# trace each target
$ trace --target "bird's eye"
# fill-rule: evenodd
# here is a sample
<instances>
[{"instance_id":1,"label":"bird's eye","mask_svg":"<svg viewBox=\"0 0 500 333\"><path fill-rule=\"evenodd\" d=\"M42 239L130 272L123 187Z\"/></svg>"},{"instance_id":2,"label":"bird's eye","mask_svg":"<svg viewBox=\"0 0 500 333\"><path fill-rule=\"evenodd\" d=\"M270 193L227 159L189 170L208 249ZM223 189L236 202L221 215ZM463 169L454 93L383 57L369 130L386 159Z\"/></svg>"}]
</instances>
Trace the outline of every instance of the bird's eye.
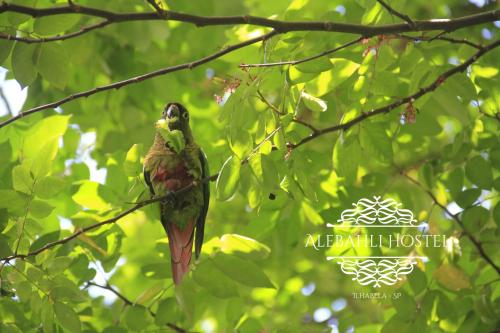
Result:
<instances>
[{"instance_id":1,"label":"bird's eye","mask_svg":"<svg viewBox=\"0 0 500 333\"><path fill-rule=\"evenodd\" d=\"M184 119L187 119L185 120L189 119L189 113L188 112L184 112L182 115Z\"/></svg>"}]
</instances>

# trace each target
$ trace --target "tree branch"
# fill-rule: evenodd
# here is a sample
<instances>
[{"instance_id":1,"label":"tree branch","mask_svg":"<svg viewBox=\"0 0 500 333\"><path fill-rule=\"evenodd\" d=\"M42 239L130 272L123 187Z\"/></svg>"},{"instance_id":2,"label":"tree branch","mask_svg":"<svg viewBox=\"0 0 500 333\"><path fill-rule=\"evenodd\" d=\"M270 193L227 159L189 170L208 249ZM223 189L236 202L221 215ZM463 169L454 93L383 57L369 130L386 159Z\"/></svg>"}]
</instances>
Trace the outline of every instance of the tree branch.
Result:
<instances>
[{"instance_id":1,"label":"tree branch","mask_svg":"<svg viewBox=\"0 0 500 333\"><path fill-rule=\"evenodd\" d=\"M306 62L328 55L343 49L355 44L361 41L365 37L361 37L354 40L329 50L323 52L316 55L304 58L299 60L295 60L279 62L270 63L252 64L243 64L239 65L240 68L263 67L269 67L286 65L290 65L292 66Z\"/></svg>"},{"instance_id":2,"label":"tree branch","mask_svg":"<svg viewBox=\"0 0 500 333\"><path fill-rule=\"evenodd\" d=\"M110 282L106 282L106 285L100 285L92 281L87 281L86 284L87 285L83 288L87 288L89 286L93 286L101 288L107 290L111 291L113 293L119 298L127 305L132 305L135 303L131 301L118 291L112 287L109 283Z\"/></svg>"},{"instance_id":3,"label":"tree branch","mask_svg":"<svg viewBox=\"0 0 500 333\"><path fill-rule=\"evenodd\" d=\"M481 244L469 231L465 226L462 220L456 214L452 214L445 205L441 204L431 190L424 187L420 182L404 173L400 174L410 181L426 193L433 201L437 205L459 225L466 236L473 244L481 256L490 266L494 268L496 272L500 275L500 267L496 265L492 259L487 255L483 248Z\"/></svg>"},{"instance_id":4,"label":"tree branch","mask_svg":"<svg viewBox=\"0 0 500 333\"><path fill-rule=\"evenodd\" d=\"M469 66L475 62L486 53L500 46L500 40L498 40L482 48L471 57L460 65L456 66L440 75L436 80L427 86L419 89L419 91L411 95L385 106L363 113L359 116L345 123L321 129L317 132L313 133L309 136L304 138L296 144L289 143L289 148L294 149L325 134L342 130L346 130L358 123L368 118L381 114L385 114L402 105L411 102L413 102L426 94L435 90L448 78L453 75L466 70L468 66Z\"/></svg>"},{"instance_id":5,"label":"tree branch","mask_svg":"<svg viewBox=\"0 0 500 333\"><path fill-rule=\"evenodd\" d=\"M49 37L41 37L37 38L25 37L20 37L0 32L0 39L12 40L26 43L30 44L37 43L42 43L56 41L60 41L68 39L79 36L96 29L102 28L112 23L110 20L105 20L98 23L91 25L83 27L79 30L71 33Z\"/></svg>"},{"instance_id":6,"label":"tree branch","mask_svg":"<svg viewBox=\"0 0 500 333\"><path fill-rule=\"evenodd\" d=\"M415 27L415 23L408 15L400 13L393 8L384 1L382 0L377 0L377 2L381 4L388 12L398 17L407 22L410 27L413 28Z\"/></svg>"},{"instance_id":7,"label":"tree branch","mask_svg":"<svg viewBox=\"0 0 500 333\"><path fill-rule=\"evenodd\" d=\"M201 16L166 10L162 10L163 15L159 16L158 12L132 13L118 13L96 8L73 4L69 5L45 8L37 8L2 2L0 6L0 13L11 12L29 15L35 18L65 14L77 14L104 18L112 22L119 22L149 20L166 20L190 23L199 27L208 26L234 25L243 24L272 28L280 33L295 31L324 31L349 33L370 36L382 34L416 31L442 30L449 31L473 25L496 21L500 19L500 10L494 10L482 13L451 19L438 19L413 21L413 26L407 23L376 26L333 22L329 21L295 21L289 22L248 15L234 16Z\"/></svg>"},{"instance_id":8,"label":"tree branch","mask_svg":"<svg viewBox=\"0 0 500 333\"><path fill-rule=\"evenodd\" d=\"M141 82L147 79L174 72L187 69L192 69L209 62L233 51L258 42L266 40L277 34L277 32L273 30L273 31L252 39L236 44L227 47L217 52L205 57L192 62L182 64L164 68L148 73L121 81L106 85L97 87L89 90L73 94L57 101L20 112L17 116L12 117L0 123L0 128L24 117L47 109L55 108L74 100L90 96L100 92L114 89L118 89L124 86Z\"/></svg>"}]
</instances>

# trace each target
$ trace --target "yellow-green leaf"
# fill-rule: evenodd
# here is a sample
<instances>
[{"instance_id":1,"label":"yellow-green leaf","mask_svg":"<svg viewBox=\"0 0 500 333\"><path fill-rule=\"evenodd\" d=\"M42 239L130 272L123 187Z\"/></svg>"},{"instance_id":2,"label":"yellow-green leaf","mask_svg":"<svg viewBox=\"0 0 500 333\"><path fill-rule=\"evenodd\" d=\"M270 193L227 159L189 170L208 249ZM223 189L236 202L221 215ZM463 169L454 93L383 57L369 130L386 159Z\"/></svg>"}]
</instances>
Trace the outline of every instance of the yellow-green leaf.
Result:
<instances>
[{"instance_id":1,"label":"yellow-green leaf","mask_svg":"<svg viewBox=\"0 0 500 333\"><path fill-rule=\"evenodd\" d=\"M470 287L470 282L468 277L465 272L455 266L448 264L443 264L434 272L434 276L439 283L444 287L450 290L455 291L466 289Z\"/></svg>"},{"instance_id":2,"label":"yellow-green leaf","mask_svg":"<svg viewBox=\"0 0 500 333\"><path fill-rule=\"evenodd\" d=\"M217 179L216 186L216 195L218 200L224 201L229 199L233 196L236 191L237 187L239 183L241 163L239 159L234 156L230 156L223 165Z\"/></svg>"}]
</instances>

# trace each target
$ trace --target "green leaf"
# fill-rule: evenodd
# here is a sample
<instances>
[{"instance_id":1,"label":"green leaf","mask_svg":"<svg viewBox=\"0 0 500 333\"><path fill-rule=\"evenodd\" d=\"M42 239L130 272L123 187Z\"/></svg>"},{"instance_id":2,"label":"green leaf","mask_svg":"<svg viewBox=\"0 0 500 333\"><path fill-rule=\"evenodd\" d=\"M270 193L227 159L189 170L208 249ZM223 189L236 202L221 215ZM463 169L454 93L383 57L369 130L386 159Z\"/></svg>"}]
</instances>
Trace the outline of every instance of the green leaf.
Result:
<instances>
[{"instance_id":1,"label":"green leaf","mask_svg":"<svg viewBox=\"0 0 500 333\"><path fill-rule=\"evenodd\" d=\"M453 198L460 194L463 186L464 174L462 168L457 167L450 172L445 174L444 177L443 182L449 190Z\"/></svg>"},{"instance_id":2,"label":"green leaf","mask_svg":"<svg viewBox=\"0 0 500 333\"><path fill-rule=\"evenodd\" d=\"M248 333L261 332L264 330L262 324L257 319L250 317L248 318L247 318L243 321L237 326L237 332L240 333Z\"/></svg>"},{"instance_id":3,"label":"green leaf","mask_svg":"<svg viewBox=\"0 0 500 333\"><path fill-rule=\"evenodd\" d=\"M157 263L153 263L143 264L141 267L141 272L147 277L151 279L160 279L164 280L166 278L171 277L170 271L166 270L164 266L164 262L159 262Z\"/></svg>"},{"instance_id":4,"label":"green leaf","mask_svg":"<svg viewBox=\"0 0 500 333\"><path fill-rule=\"evenodd\" d=\"M31 127L29 131L24 138L22 146L23 156L28 159L32 159L39 155L41 147L47 142L55 139L58 141L60 136L62 136L67 130L69 120L71 116L57 115L44 118Z\"/></svg>"},{"instance_id":5,"label":"green leaf","mask_svg":"<svg viewBox=\"0 0 500 333\"><path fill-rule=\"evenodd\" d=\"M336 171L338 175L345 178L348 184L353 184L356 180L359 163L362 156L361 148L357 139L358 138L352 137L344 140L341 136L336 142L333 153L333 166Z\"/></svg>"},{"instance_id":6,"label":"green leaf","mask_svg":"<svg viewBox=\"0 0 500 333\"><path fill-rule=\"evenodd\" d=\"M220 253L213 259L212 259L216 267L233 280L251 287L275 288L274 287L270 280L259 266L251 261L245 260L235 256Z\"/></svg>"},{"instance_id":7,"label":"green leaf","mask_svg":"<svg viewBox=\"0 0 500 333\"><path fill-rule=\"evenodd\" d=\"M0 210L0 234L6 227L9 219L8 218L8 216L7 209L3 208L1 209Z\"/></svg>"},{"instance_id":8,"label":"green leaf","mask_svg":"<svg viewBox=\"0 0 500 333\"><path fill-rule=\"evenodd\" d=\"M27 281L22 281L17 284L16 285L16 291L17 297L18 295L21 300L21 301L25 302L29 301L32 291L32 285Z\"/></svg>"},{"instance_id":9,"label":"green leaf","mask_svg":"<svg viewBox=\"0 0 500 333\"><path fill-rule=\"evenodd\" d=\"M70 306L60 302L55 302L54 307L54 311L57 319L60 325L68 331L77 333L81 332L81 325L79 317L76 313Z\"/></svg>"},{"instance_id":10,"label":"green leaf","mask_svg":"<svg viewBox=\"0 0 500 333\"><path fill-rule=\"evenodd\" d=\"M79 303L84 302L88 300L86 296L82 295L82 292L75 286L57 285L49 291L52 298L58 301L66 301L70 302Z\"/></svg>"},{"instance_id":11,"label":"green leaf","mask_svg":"<svg viewBox=\"0 0 500 333\"><path fill-rule=\"evenodd\" d=\"M48 298L44 299L42 305L41 318L42 322L43 330L44 333L50 333L54 332L53 326L54 322L54 310L52 305L50 301L49 301Z\"/></svg>"},{"instance_id":12,"label":"green leaf","mask_svg":"<svg viewBox=\"0 0 500 333\"><path fill-rule=\"evenodd\" d=\"M193 278L196 283L201 286L205 288L212 294L217 297L222 298L238 297L238 288L236 284L228 277L218 269L214 265L213 261L209 260L196 266L196 268L193 272Z\"/></svg>"},{"instance_id":13,"label":"green leaf","mask_svg":"<svg viewBox=\"0 0 500 333\"><path fill-rule=\"evenodd\" d=\"M452 75L453 76L446 80L446 85L450 88L467 103L471 100L476 98L477 94L476 95L476 90L474 86L469 77L465 74Z\"/></svg>"},{"instance_id":14,"label":"green leaf","mask_svg":"<svg viewBox=\"0 0 500 333\"><path fill-rule=\"evenodd\" d=\"M24 165L16 165L12 170L12 176L13 186L15 190L25 193L30 194L32 190L33 186L33 180L31 177L29 169Z\"/></svg>"},{"instance_id":15,"label":"green leaf","mask_svg":"<svg viewBox=\"0 0 500 333\"><path fill-rule=\"evenodd\" d=\"M58 15L57 20L55 20L49 16L45 17L41 17L36 19L34 25L34 30L37 34L44 35L53 35L59 33L64 32L73 27L80 18L78 15L66 14L67 15Z\"/></svg>"},{"instance_id":16,"label":"green leaf","mask_svg":"<svg viewBox=\"0 0 500 333\"><path fill-rule=\"evenodd\" d=\"M135 331L140 331L146 328L151 321L150 315L144 306L138 305L131 305L126 308L122 315L122 319L125 324L130 330Z\"/></svg>"},{"instance_id":17,"label":"green leaf","mask_svg":"<svg viewBox=\"0 0 500 333\"><path fill-rule=\"evenodd\" d=\"M41 198L48 199L52 198L59 193L65 188L66 184L65 180L59 177L55 176L46 176L37 181L35 185L35 194Z\"/></svg>"},{"instance_id":18,"label":"green leaf","mask_svg":"<svg viewBox=\"0 0 500 333\"><path fill-rule=\"evenodd\" d=\"M382 162L388 162L392 161L393 153L392 147L392 143L386 132L385 127L383 123L377 123L371 122L371 123L362 124L362 128L360 134L360 142L362 149L374 158L378 159Z\"/></svg>"},{"instance_id":19,"label":"green leaf","mask_svg":"<svg viewBox=\"0 0 500 333\"><path fill-rule=\"evenodd\" d=\"M61 257L56 257L51 259L46 263L45 264L49 273L49 274L54 275L61 273L71 264L72 260L70 257L60 256Z\"/></svg>"},{"instance_id":20,"label":"green leaf","mask_svg":"<svg viewBox=\"0 0 500 333\"><path fill-rule=\"evenodd\" d=\"M298 63L295 67L301 72L306 73L318 73L326 71L331 69L332 68L332 64L328 57L327 56L323 56L312 61L309 61L299 64Z\"/></svg>"},{"instance_id":21,"label":"green leaf","mask_svg":"<svg viewBox=\"0 0 500 333\"><path fill-rule=\"evenodd\" d=\"M0 198L2 198L0 201L0 208L6 208L10 212L18 213L26 207L28 196L22 193L11 190L0 190Z\"/></svg>"},{"instance_id":22,"label":"green leaf","mask_svg":"<svg viewBox=\"0 0 500 333\"><path fill-rule=\"evenodd\" d=\"M30 212L34 217L38 218L42 218L46 217L51 213L54 208L54 207L43 201L37 200L32 200L30 204Z\"/></svg>"},{"instance_id":23,"label":"green leaf","mask_svg":"<svg viewBox=\"0 0 500 333\"><path fill-rule=\"evenodd\" d=\"M489 218L489 211L485 208L481 206L475 206L465 210L462 215L462 221L464 225L468 230L472 232L476 232L482 229L486 224Z\"/></svg>"},{"instance_id":24,"label":"green leaf","mask_svg":"<svg viewBox=\"0 0 500 333\"><path fill-rule=\"evenodd\" d=\"M142 153L142 144L135 144L128 150L124 164L124 168L125 172L126 175L131 177L138 176L142 171L142 163L141 165L140 160Z\"/></svg>"},{"instance_id":25,"label":"green leaf","mask_svg":"<svg viewBox=\"0 0 500 333\"><path fill-rule=\"evenodd\" d=\"M327 110L327 105L325 101L321 99L315 97L309 94L304 91L301 92L301 97L308 109L309 109L316 112L323 112Z\"/></svg>"},{"instance_id":26,"label":"green leaf","mask_svg":"<svg viewBox=\"0 0 500 333\"><path fill-rule=\"evenodd\" d=\"M110 208L110 204L102 199L102 198L99 194L99 189L102 188L102 185L98 183L90 181L84 181L76 193L71 197L75 202L87 208L97 210L105 210Z\"/></svg>"},{"instance_id":27,"label":"green leaf","mask_svg":"<svg viewBox=\"0 0 500 333\"><path fill-rule=\"evenodd\" d=\"M414 295L417 295L423 291L427 286L427 279L425 273L423 272L418 268L414 268L414 270L408 275L408 279L411 287L414 293Z\"/></svg>"},{"instance_id":28,"label":"green leaf","mask_svg":"<svg viewBox=\"0 0 500 333\"><path fill-rule=\"evenodd\" d=\"M237 187L239 183L241 163L239 159L234 156L230 156L223 165L220 172L216 182L216 195L218 200L224 201L229 200L233 196L236 191Z\"/></svg>"},{"instance_id":29,"label":"green leaf","mask_svg":"<svg viewBox=\"0 0 500 333\"><path fill-rule=\"evenodd\" d=\"M325 224L323 219L314 208L309 205L306 201L302 201L301 207L301 211L304 215L307 221L311 222L314 225L321 225Z\"/></svg>"},{"instance_id":30,"label":"green leaf","mask_svg":"<svg viewBox=\"0 0 500 333\"><path fill-rule=\"evenodd\" d=\"M493 219L497 225L498 226L500 226L500 202L498 202L495 206L494 210L493 211ZM0 223L0 232L1 230L1 221Z\"/></svg>"},{"instance_id":31,"label":"green leaf","mask_svg":"<svg viewBox=\"0 0 500 333\"><path fill-rule=\"evenodd\" d=\"M234 254L242 257L243 258L251 259L255 260L260 259L264 259L268 257L271 251L269 247L251 238L240 235L234 234L224 234L220 239L221 251L227 254Z\"/></svg>"},{"instance_id":32,"label":"green leaf","mask_svg":"<svg viewBox=\"0 0 500 333\"><path fill-rule=\"evenodd\" d=\"M122 327L116 326L111 326L104 329L103 333L127 333L130 332L126 329Z\"/></svg>"},{"instance_id":33,"label":"green leaf","mask_svg":"<svg viewBox=\"0 0 500 333\"><path fill-rule=\"evenodd\" d=\"M412 318L416 315L416 303L414 299L409 295L405 292L401 292L401 293L400 297L396 298L393 300L393 304L396 309L399 316L403 319L408 320Z\"/></svg>"},{"instance_id":34,"label":"green leaf","mask_svg":"<svg viewBox=\"0 0 500 333\"><path fill-rule=\"evenodd\" d=\"M180 315L178 309L178 305L174 298L167 298L160 301L156 312L155 321L155 325L162 326L170 322L175 323Z\"/></svg>"},{"instance_id":35,"label":"green leaf","mask_svg":"<svg viewBox=\"0 0 500 333\"><path fill-rule=\"evenodd\" d=\"M0 40L0 65L7 59L11 51L14 44L14 42L12 41L1 39Z\"/></svg>"},{"instance_id":36,"label":"green leaf","mask_svg":"<svg viewBox=\"0 0 500 333\"><path fill-rule=\"evenodd\" d=\"M185 145L185 140L182 131L178 130L170 130L167 123L166 119L160 119L156 124L156 130L158 131L165 141L175 152L180 153L184 149Z\"/></svg>"},{"instance_id":37,"label":"green leaf","mask_svg":"<svg viewBox=\"0 0 500 333\"><path fill-rule=\"evenodd\" d=\"M0 235L0 258L3 258L9 256L13 254L13 250L10 248L9 244L9 240L5 235L1 234Z\"/></svg>"},{"instance_id":38,"label":"green leaf","mask_svg":"<svg viewBox=\"0 0 500 333\"><path fill-rule=\"evenodd\" d=\"M262 161L261 154L259 153L255 153L249 157L248 162L251 169L256 178L260 183L263 182L263 176Z\"/></svg>"},{"instance_id":39,"label":"green leaf","mask_svg":"<svg viewBox=\"0 0 500 333\"><path fill-rule=\"evenodd\" d=\"M461 207L464 208L470 207L479 197L481 194L481 190L476 188L471 188L473 189L468 189L463 191L459 193L456 199L457 204Z\"/></svg>"},{"instance_id":40,"label":"green leaf","mask_svg":"<svg viewBox=\"0 0 500 333\"><path fill-rule=\"evenodd\" d=\"M53 161L57 153L58 149L58 138L54 138L44 144L35 157L32 162L31 169L34 178L37 179L42 177L46 175L50 170Z\"/></svg>"},{"instance_id":41,"label":"green leaf","mask_svg":"<svg viewBox=\"0 0 500 333\"><path fill-rule=\"evenodd\" d=\"M37 66L38 70L43 77L55 87L62 90L65 88L68 78L69 57L66 50L62 45L55 43L43 43L38 58Z\"/></svg>"},{"instance_id":42,"label":"green leaf","mask_svg":"<svg viewBox=\"0 0 500 333\"><path fill-rule=\"evenodd\" d=\"M244 159L248 155L249 155L252 150L253 146L253 142L252 137L246 130L232 124L231 126L229 139L230 147L232 151L240 160Z\"/></svg>"},{"instance_id":43,"label":"green leaf","mask_svg":"<svg viewBox=\"0 0 500 333\"><path fill-rule=\"evenodd\" d=\"M485 189L490 189L492 185L493 181L493 176L491 167L490 163L480 156L476 156L466 162L465 172L468 179L473 183L479 187Z\"/></svg>"},{"instance_id":44,"label":"green leaf","mask_svg":"<svg viewBox=\"0 0 500 333\"><path fill-rule=\"evenodd\" d=\"M470 284L469 279L465 272L456 267L449 264L443 264L434 272L434 276L439 283L445 288L454 291L458 291L464 289L470 288Z\"/></svg>"},{"instance_id":45,"label":"green leaf","mask_svg":"<svg viewBox=\"0 0 500 333\"><path fill-rule=\"evenodd\" d=\"M16 42L13 50L11 59L12 63L12 67L15 78L21 86L23 88L30 85L36 78L38 73L35 64L35 54L39 47L35 44L29 44L18 42Z\"/></svg>"}]
</instances>

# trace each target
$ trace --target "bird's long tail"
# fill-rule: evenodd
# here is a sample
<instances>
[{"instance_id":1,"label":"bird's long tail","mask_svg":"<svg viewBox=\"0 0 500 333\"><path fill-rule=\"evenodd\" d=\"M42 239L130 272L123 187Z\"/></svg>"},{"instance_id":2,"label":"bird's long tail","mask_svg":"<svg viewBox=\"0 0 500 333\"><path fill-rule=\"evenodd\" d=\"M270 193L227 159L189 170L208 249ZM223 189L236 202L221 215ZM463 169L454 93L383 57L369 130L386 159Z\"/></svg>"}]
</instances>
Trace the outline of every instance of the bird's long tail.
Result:
<instances>
[{"instance_id":1,"label":"bird's long tail","mask_svg":"<svg viewBox=\"0 0 500 333\"><path fill-rule=\"evenodd\" d=\"M189 272L189 266L192 254L192 247L194 235L195 220L193 219L187 223L183 229L173 223L166 221L161 221L167 233L171 255L171 265L173 280L176 285L180 283L184 275Z\"/></svg>"}]
</instances>

